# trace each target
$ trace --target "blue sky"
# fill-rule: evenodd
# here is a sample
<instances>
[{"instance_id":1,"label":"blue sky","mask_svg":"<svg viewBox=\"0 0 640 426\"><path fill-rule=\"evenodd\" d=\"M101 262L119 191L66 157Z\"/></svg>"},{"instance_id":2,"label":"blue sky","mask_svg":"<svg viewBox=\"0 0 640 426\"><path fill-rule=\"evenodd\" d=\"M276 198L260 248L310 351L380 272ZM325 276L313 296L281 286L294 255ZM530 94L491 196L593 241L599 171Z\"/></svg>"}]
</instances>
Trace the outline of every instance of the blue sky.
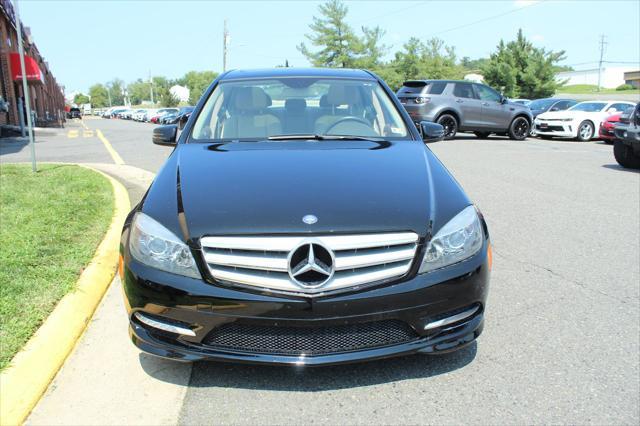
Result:
<instances>
[{"instance_id":1,"label":"blue sky","mask_svg":"<svg viewBox=\"0 0 640 426\"><path fill-rule=\"evenodd\" d=\"M223 22L226 17L231 35L229 68L273 67L287 59L293 66L309 66L308 61L295 49L306 33L320 2L308 1L88 1L21 0L20 7L23 24L30 27L35 41L59 82L65 85L67 91L86 91L94 82L105 82L117 77L129 82L152 73L175 79L190 70L222 70L222 40ZM512 40L519 27L538 46L553 50L567 50L567 63L578 69L593 68L599 56L599 35L607 35L605 60L631 62L617 66L640 66L640 0L600 1L512 0L478 1L449 0L445 1L348 1L348 22L355 28L378 25L386 30L385 43L391 46L390 54L412 36L424 39L437 36L456 48L457 57L468 56L474 58L488 56L500 39Z\"/></svg>"}]
</instances>

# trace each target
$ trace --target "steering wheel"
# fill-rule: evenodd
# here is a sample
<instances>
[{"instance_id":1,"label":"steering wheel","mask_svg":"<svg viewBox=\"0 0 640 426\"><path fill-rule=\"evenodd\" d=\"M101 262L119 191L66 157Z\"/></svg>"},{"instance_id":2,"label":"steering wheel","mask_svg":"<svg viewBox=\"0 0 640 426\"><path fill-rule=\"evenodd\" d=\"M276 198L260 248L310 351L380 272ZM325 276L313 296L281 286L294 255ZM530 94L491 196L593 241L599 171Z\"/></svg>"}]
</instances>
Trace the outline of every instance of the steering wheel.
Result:
<instances>
[{"instance_id":1,"label":"steering wheel","mask_svg":"<svg viewBox=\"0 0 640 426\"><path fill-rule=\"evenodd\" d=\"M353 121L358 123L363 124L370 128L371 127L371 123L364 119L356 116L345 116L332 124L325 130L324 134L329 134L330 129L331 130L338 125L343 123L346 122Z\"/></svg>"}]
</instances>

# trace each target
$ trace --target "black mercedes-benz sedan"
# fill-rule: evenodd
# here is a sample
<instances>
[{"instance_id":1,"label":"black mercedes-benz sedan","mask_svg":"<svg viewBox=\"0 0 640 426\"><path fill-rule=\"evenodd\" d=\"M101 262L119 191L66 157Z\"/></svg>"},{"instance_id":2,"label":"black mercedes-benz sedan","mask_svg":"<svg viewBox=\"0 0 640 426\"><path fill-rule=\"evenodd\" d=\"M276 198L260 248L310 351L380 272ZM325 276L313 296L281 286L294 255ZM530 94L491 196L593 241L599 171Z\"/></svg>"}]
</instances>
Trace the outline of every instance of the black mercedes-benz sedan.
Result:
<instances>
[{"instance_id":1,"label":"black mercedes-benz sedan","mask_svg":"<svg viewBox=\"0 0 640 426\"><path fill-rule=\"evenodd\" d=\"M120 268L132 340L142 351L182 361L213 360L289 365L327 365L418 353L437 354L461 348L475 340L482 331L492 258L488 231L483 216L424 142L443 139L443 127L424 121L417 128L387 85L375 75L360 69L278 69L225 72L211 84L186 123L156 127L153 143L175 147L146 194L127 218L122 234Z\"/></svg>"}]
</instances>

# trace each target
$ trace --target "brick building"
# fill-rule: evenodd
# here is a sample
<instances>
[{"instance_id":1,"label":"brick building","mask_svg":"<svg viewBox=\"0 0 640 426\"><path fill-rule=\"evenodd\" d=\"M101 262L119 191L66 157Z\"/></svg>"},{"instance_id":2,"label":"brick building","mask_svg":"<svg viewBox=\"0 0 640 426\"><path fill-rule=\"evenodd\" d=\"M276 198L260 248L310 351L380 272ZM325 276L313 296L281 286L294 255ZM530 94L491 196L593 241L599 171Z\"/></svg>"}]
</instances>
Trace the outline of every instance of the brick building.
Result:
<instances>
[{"instance_id":1,"label":"brick building","mask_svg":"<svg viewBox=\"0 0 640 426\"><path fill-rule=\"evenodd\" d=\"M23 26L23 44L25 56L25 69L27 76L31 107L36 119L35 126L57 126L61 124L64 113L65 102L63 91L49 70L48 64L41 55L31 38L29 29ZM0 109L0 125L19 125L18 106L18 99L23 97L22 75L19 61L17 31L14 9L10 0L0 0L0 95L8 105L8 113Z\"/></svg>"}]
</instances>

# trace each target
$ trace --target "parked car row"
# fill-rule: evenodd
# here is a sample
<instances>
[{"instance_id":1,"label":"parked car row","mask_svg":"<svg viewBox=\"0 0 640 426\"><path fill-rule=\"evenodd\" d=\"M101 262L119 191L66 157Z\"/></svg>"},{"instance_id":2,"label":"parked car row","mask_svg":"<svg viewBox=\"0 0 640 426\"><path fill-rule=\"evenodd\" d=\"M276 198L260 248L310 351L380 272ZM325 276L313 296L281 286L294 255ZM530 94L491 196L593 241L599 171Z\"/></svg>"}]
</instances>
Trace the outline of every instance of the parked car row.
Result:
<instances>
[{"instance_id":1,"label":"parked car row","mask_svg":"<svg viewBox=\"0 0 640 426\"><path fill-rule=\"evenodd\" d=\"M102 114L102 117L108 119L114 119L116 118L141 122L148 122L156 124L173 124L177 123L182 119L187 120L194 108L193 106L184 106L186 107L174 108L162 108L158 109L154 108L146 109L142 108L138 109L134 109L125 107L113 107L109 109Z\"/></svg>"},{"instance_id":2,"label":"parked car row","mask_svg":"<svg viewBox=\"0 0 640 426\"><path fill-rule=\"evenodd\" d=\"M493 88L483 84L465 81L445 80L414 80L405 82L397 94L400 101L415 122L430 121L441 124L445 130L445 139L453 139L458 132L472 132L482 139L492 134L505 135L515 140L522 140L531 135L547 139L555 137L572 138L581 141L588 141L599 136L602 123L606 136L609 125L604 124L610 116L621 113L635 106L633 102L619 101L588 101L579 103L572 99L550 98L533 100L523 99L508 99Z\"/></svg>"}]
</instances>

